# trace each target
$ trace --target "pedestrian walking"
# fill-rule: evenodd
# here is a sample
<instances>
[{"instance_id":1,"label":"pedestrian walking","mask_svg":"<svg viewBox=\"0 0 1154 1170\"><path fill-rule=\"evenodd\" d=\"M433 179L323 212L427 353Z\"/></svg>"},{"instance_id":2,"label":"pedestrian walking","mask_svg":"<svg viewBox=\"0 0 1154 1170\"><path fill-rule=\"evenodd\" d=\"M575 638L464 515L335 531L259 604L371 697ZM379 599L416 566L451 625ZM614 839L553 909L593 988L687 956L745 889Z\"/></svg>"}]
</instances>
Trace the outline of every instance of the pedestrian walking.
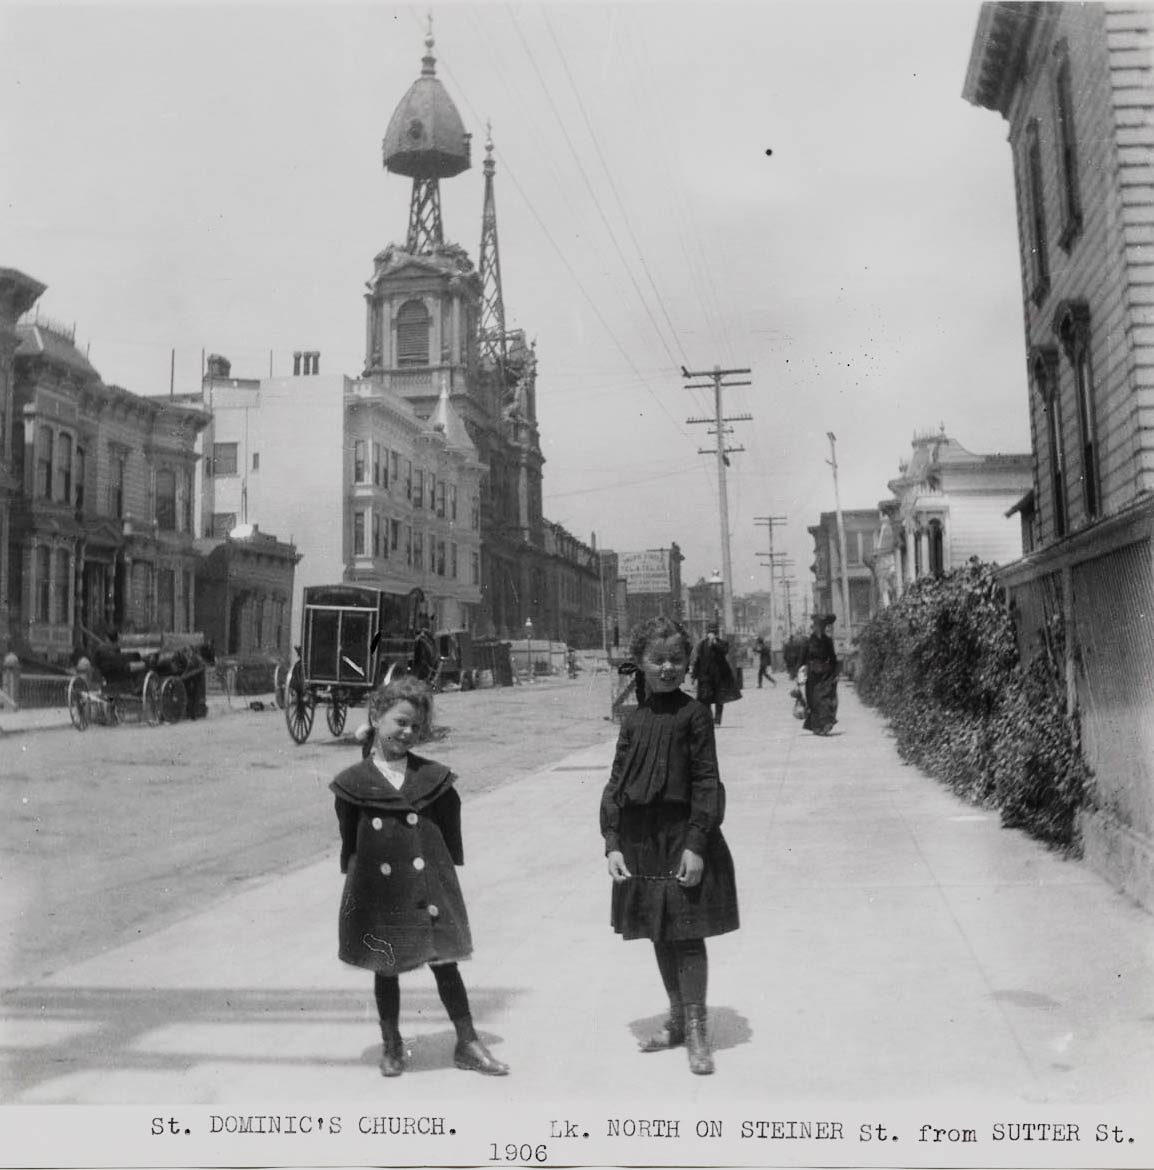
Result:
<instances>
[{"instance_id":1,"label":"pedestrian walking","mask_svg":"<svg viewBox=\"0 0 1154 1170\"><path fill-rule=\"evenodd\" d=\"M691 656L690 672L696 684L696 694L698 701L713 709L715 726L722 724L724 704L741 699L741 692L728 658L729 642L720 638L718 624L712 623L707 628L706 636L694 649Z\"/></svg>"},{"instance_id":2,"label":"pedestrian walking","mask_svg":"<svg viewBox=\"0 0 1154 1170\"><path fill-rule=\"evenodd\" d=\"M706 998L708 977L706 938L735 930L740 926L733 860L720 828L725 812L725 792L718 771L714 729L709 709L681 689L687 670L691 642L681 626L664 616L650 619L633 638L632 655L645 679L645 697L622 725L609 779L601 796L600 822L611 881L611 926L626 939L650 939L669 1004L669 1014L660 1032L640 1042L643 1053L686 1045L690 1071L701 1076L715 1071L707 1026Z\"/></svg>"},{"instance_id":3,"label":"pedestrian walking","mask_svg":"<svg viewBox=\"0 0 1154 1170\"><path fill-rule=\"evenodd\" d=\"M767 679L775 688L777 684L772 672L772 654L770 646L762 635L756 638L754 645L754 650L757 656L759 669L757 681L758 689L762 689L763 679Z\"/></svg>"},{"instance_id":4,"label":"pedestrian walking","mask_svg":"<svg viewBox=\"0 0 1154 1170\"><path fill-rule=\"evenodd\" d=\"M405 1055L399 1028L399 974L428 964L457 1036L453 1060L458 1068L488 1075L505 1075L509 1068L494 1057L476 1033L457 961L471 954L472 943L465 905L454 867L463 864L460 799L453 785L456 778L448 767L415 754L410 748L429 738L432 725L432 693L427 684L407 675L378 688L369 699L373 731L371 756L342 771L332 783L341 838L340 870L346 875L339 916L339 956L342 961L372 971L382 1039L381 1075L394 1078L404 1071Z\"/></svg>"},{"instance_id":5,"label":"pedestrian walking","mask_svg":"<svg viewBox=\"0 0 1154 1170\"><path fill-rule=\"evenodd\" d=\"M837 720L837 686L839 666L830 632L836 619L835 615L814 613L812 617L812 631L806 643L803 663L806 669L805 688L806 715L803 727L820 736L828 736Z\"/></svg>"}]
</instances>

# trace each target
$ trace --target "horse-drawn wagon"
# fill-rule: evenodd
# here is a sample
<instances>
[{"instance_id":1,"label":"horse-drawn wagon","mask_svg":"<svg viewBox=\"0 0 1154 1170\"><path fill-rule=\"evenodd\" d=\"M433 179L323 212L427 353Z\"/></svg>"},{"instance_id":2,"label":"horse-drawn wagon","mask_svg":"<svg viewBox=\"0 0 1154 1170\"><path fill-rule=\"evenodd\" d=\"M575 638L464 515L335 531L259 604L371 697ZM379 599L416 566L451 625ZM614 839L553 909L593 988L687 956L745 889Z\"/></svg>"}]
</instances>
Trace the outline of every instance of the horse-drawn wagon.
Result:
<instances>
[{"instance_id":1,"label":"horse-drawn wagon","mask_svg":"<svg viewBox=\"0 0 1154 1170\"><path fill-rule=\"evenodd\" d=\"M334 737L343 734L349 708L363 705L374 688L398 671L431 680L439 661L436 642L426 628L425 597L419 588L401 596L370 586L345 584L306 587L303 592L300 645L296 647L297 657L288 674L282 691L288 733L297 744L304 743L311 733L317 705L325 706L327 727Z\"/></svg>"}]
</instances>

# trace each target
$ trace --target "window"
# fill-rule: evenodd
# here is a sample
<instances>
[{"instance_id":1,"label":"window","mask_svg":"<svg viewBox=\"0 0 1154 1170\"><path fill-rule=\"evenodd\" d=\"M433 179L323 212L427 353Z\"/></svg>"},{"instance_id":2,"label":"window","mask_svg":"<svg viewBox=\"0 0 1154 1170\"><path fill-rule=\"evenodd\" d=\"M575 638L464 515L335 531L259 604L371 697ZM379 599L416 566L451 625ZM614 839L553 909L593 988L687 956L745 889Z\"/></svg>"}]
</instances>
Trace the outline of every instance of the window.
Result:
<instances>
[{"instance_id":1,"label":"window","mask_svg":"<svg viewBox=\"0 0 1154 1170\"><path fill-rule=\"evenodd\" d=\"M36 452L36 495L41 498L51 499L54 435L50 427L42 426L37 429Z\"/></svg>"},{"instance_id":2,"label":"window","mask_svg":"<svg viewBox=\"0 0 1154 1170\"><path fill-rule=\"evenodd\" d=\"M265 607L265 601L262 596L255 601L254 610L254 633L253 646L256 650L263 646L264 642Z\"/></svg>"},{"instance_id":3,"label":"window","mask_svg":"<svg viewBox=\"0 0 1154 1170\"><path fill-rule=\"evenodd\" d=\"M51 620L51 552L47 546L39 546L36 551L36 575L35 579L36 591L36 620L47 625Z\"/></svg>"},{"instance_id":4,"label":"window","mask_svg":"<svg viewBox=\"0 0 1154 1170\"><path fill-rule=\"evenodd\" d=\"M428 507L431 512L436 513L436 507L438 480L435 474L430 472L428 478ZM442 490L442 500L443 498L443 488ZM443 515L443 511L439 514Z\"/></svg>"},{"instance_id":5,"label":"window","mask_svg":"<svg viewBox=\"0 0 1154 1170\"><path fill-rule=\"evenodd\" d=\"M212 513L211 527L208 535L214 538L221 539L227 537L236 526L237 517L235 512L228 513Z\"/></svg>"},{"instance_id":6,"label":"window","mask_svg":"<svg viewBox=\"0 0 1154 1170\"><path fill-rule=\"evenodd\" d=\"M458 575L458 545L455 543L450 543L450 551L449 574L452 579L457 579Z\"/></svg>"},{"instance_id":7,"label":"window","mask_svg":"<svg viewBox=\"0 0 1154 1170\"><path fill-rule=\"evenodd\" d=\"M1067 533L1066 464L1058 376L1058 356L1053 346L1034 349L1031 356L1030 367L1035 389L1040 397L1045 418L1047 456L1049 465L1049 479L1055 538L1061 538Z\"/></svg>"},{"instance_id":8,"label":"window","mask_svg":"<svg viewBox=\"0 0 1154 1170\"><path fill-rule=\"evenodd\" d=\"M479 530L480 524L480 503L479 496L471 496L470 503L470 526L473 531Z\"/></svg>"},{"instance_id":9,"label":"window","mask_svg":"<svg viewBox=\"0 0 1154 1170\"><path fill-rule=\"evenodd\" d=\"M137 561L132 564L130 583L130 593L131 615L135 621L146 624L151 622L152 612L154 573L154 566L148 562Z\"/></svg>"},{"instance_id":10,"label":"window","mask_svg":"<svg viewBox=\"0 0 1154 1170\"><path fill-rule=\"evenodd\" d=\"M184 574L184 630L191 633L195 627L195 590L194 586L195 578L194 572L187 570Z\"/></svg>"},{"instance_id":11,"label":"window","mask_svg":"<svg viewBox=\"0 0 1154 1170\"><path fill-rule=\"evenodd\" d=\"M366 468L366 444L364 440L359 439L354 441L354 483L361 483L365 482Z\"/></svg>"},{"instance_id":12,"label":"window","mask_svg":"<svg viewBox=\"0 0 1154 1170\"><path fill-rule=\"evenodd\" d=\"M413 563L413 531L410 525L404 525L404 537L405 561L407 566L411 567Z\"/></svg>"},{"instance_id":13,"label":"window","mask_svg":"<svg viewBox=\"0 0 1154 1170\"><path fill-rule=\"evenodd\" d=\"M212 467L212 474L216 477L236 475L237 469L238 443L217 443L213 444Z\"/></svg>"},{"instance_id":14,"label":"window","mask_svg":"<svg viewBox=\"0 0 1154 1170\"><path fill-rule=\"evenodd\" d=\"M424 532L421 530L414 529L412 535L412 566L417 569L423 571L425 567L424 560Z\"/></svg>"},{"instance_id":15,"label":"window","mask_svg":"<svg viewBox=\"0 0 1154 1170\"><path fill-rule=\"evenodd\" d=\"M66 433L62 433L58 436L55 463L55 471L56 481L54 498L62 502L72 503L72 437Z\"/></svg>"},{"instance_id":16,"label":"window","mask_svg":"<svg viewBox=\"0 0 1154 1170\"><path fill-rule=\"evenodd\" d=\"M1027 127L1025 141L1026 210L1030 256L1031 295L1036 305L1040 305L1049 291L1049 273L1039 128L1038 119L1032 119Z\"/></svg>"},{"instance_id":17,"label":"window","mask_svg":"<svg viewBox=\"0 0 1154 1170\"><path fill-rule=\"evenodd\" d=\"M162 568L157 571L157 621L163 631L173 631L175 627L175 570Z\"/></svg>"},{"instance_id":18,"label":"window","mask_svg":"<svg viewBox=\"0 0 1154 1170\"><path fill-rule=\"evenodd\" d=\"M373 483L378 486L382 486L382 471L381 448L380 444L374 441L372 445L373 469Z\"/></svg>"},{"instance_id":19,"label":"window","mask_svg":"<svg viewBox=\"0 0 1154 1170\"><path fill-rule=\"evenodd\" d=\"M397 345L396 350L398 366L423 366L429 364L429 348L430 318L426 308L421 301L412 300L405 303L398 312L396 320L396 331Z\"/></svg>"},{"instance_id":20,"label":"window","mask_svg":"<svg viewBox=\"0 0 1154 1170\"><path fill-rule=\"evenodd\" d=\"M76 475L75 506L78 512L83 512L85 505L85 488L87 476L87 468L86 451L84 447L76 446Z\"/></svg>"},{"instance_id":21,"label":"window","mask_svg":"<svg viewBox=\"0 0 1154 1170\"><path fill-rule=\"evenodd\" d=\"M423 469L416 469L414 473L413 491L411 497L414 509L420 509L424 507L425 478L425 473Z\"/></svg>"},{"instance_id":22,"label":"window","mask_svg":"<svg viewBox=\"0 0 1154 1170\"><path fill-rule=\"evenodd\" d=\"M381 517L375 510L372 516L372 539L373 557L378 559L381 555Z\"/></svg>"},{"instance_id":23,"label":"window","mask_svg":"<svg viewBox=\"0 0 1154 1170\"><path fill-rule=\"evenodd\" d=\"M1101 512L1101 494L1093 376L1090 355L1090 318L1088 306L1083 301L1065 302L1056 315L1057 331L1074 374L1084 505L1087 517L1096 518Z\"/></svg>"},{"instance_id":24,"label":"window","mask_svg":"<svg viewBox=\"0 0 1154 1170\"><path fill-rule=\"evenodd\" d=\"M1057 133L1057 147L1059 178L1059 192L1062 222L1059 244L1068 251L1082 228L1082 209L1079 186L1076 137L1068 45L1064 39L1055 46L1054 53L1057 63L1054 74L1055 118Z\"/></svg>"},{"instance_id":25,"label":"window","mask_svg":"<svg viewBox=\"0 0 1154 1170\"><path fill-rule=\"evenodd\" d=\"M194 529L194 480L193 473L189 470L185 470L183 474L182 524L182 531L192 533ZM192 625L187 628L191 630Z\"/></svg>"},{"instance_id":26,"label":"window","mask_svg":"<svg viewBox=\"0 0 1154 1170\"><path fill-rule=\"evenodd\" d=\"M354 516L353 552L354 556L363 556L365 553L365 511L357 511Z\"/></svg>"},{"instance_id":27,"label":"window","mask_svg":"<svg viewBox=\"0 0 1154 1170\"><path fill-rule=\"evenodd\" d=\"M478 552L474 551L471 555L471 583L474 585L480 585L480 556Z\"/></svg>"},{"instance_id":28,"label":"window","mask_svg":"<svg viewBox=\"0 0 1154 1170\"><path fill-rule=\"evenodd\" d=\"M124 488L125 482L126 460L124 455L116 452L110 452L110 474L108 500L108 510L111 517L122 518L124 514Z\"/></svg>"},{"instance_id":29,"label":"window","mask_svg":"<svg viewBox=\"0 0 1154 1170\"><path fill-rule=\"evenodd\" d=\"M405 480L405 499L411 502L413 495L413 469L411 460L406 459L404 462Z\"/></svg>"},{"instance_id":30,"label":"window","mask_svg":"<svg viewBox=\"0 0 1154 1170\"><path fill-rule=\"evenodd\" d=\"M457 488L456 484L450 484L448 490L449 516L449 520L456 521L457 517Z\"/></svg>"},{"instance_id":31,"label":"window","mask_svg":"<svg viewBox=\"0 0 1154 1170\"><path fill-rule=\"evenodd\" d=\"M436 515L441 518L446 517L446 485L443 480L436 483Z\"/></svg>"},{"instance_id":32,"label":"window","mask_svg":"<svg viewBox=\"0 0 1154 1170\"><path fill-rule=\"evenodd\" d=\"M436 539L436 559L435 572L440 576L444 577L446 574L446 542L442 539Z\"/></svg>"},{"instance_id":33,"label":"window","mask_svg":"<svg viewBox=\"0 0 1154 1170\"><path fill-rule=\"evenodd\" d=\"M401 532L402 526L400 520L392 519L389 523L390 529L389 548L391 554L398 554L401 546Z\"/></svg>"},{"instance_id":34,"label":"window","mask_svg":"<svg viewBox=\"0 0 1154 1170\"><path fill-rule=\"evenodd\" d=\"M158 528L164 531L176 531L176 474L170 469L159 469L156 474L156 521Z\"/></svg>"},{"instance_id":35,"label":"window","mask_svg":"<svg viewBox=\"0 0 1154 1170\"><path fill-rule=\"evenodd\" d=\"M54 605L53 610L53 619L57 624L64 625L70 624L69 605L69 591L71 571L70 554L66 549L58 549L55 555L55 572L53 582Z\"/></svg>"},{"instance_id":36,"label":"window","mask_svg":"<svg viewBox=\"0 0 1154 1170\"><path fill-rule=\"evenodd\" d=\"M390 483L396 483L399 478L399 470L400 460L399 453L395 451L389 451L388 466L385 485L387 488Z\"/></svg>"},{"instance_id":37,"label":"window","mask_svg":"<svg viewBox=\"0 0 1154 1170\"><path fill-rule=\"evenodd\" d=\"M254 452L252 456L252 471L259 471L260 465L260 456L259 452Z\"/></svg>"}]
</instances>

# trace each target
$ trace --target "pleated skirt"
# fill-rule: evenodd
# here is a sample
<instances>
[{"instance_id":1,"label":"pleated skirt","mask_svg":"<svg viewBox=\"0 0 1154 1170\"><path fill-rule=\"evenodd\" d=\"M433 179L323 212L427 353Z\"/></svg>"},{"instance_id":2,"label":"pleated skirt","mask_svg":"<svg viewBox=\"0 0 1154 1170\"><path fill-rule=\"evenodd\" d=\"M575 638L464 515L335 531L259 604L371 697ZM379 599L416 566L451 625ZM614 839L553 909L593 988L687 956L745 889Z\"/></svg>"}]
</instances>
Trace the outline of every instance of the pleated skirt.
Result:
<instances>
[{"instance_id":1,"label":"pleated skirt","mask_svg":"<svg viewBox=\"0 0 1154 1170\"><path fill-rule=\"evenodd\" d=\"M611 926L626 939L648 938L659 942L715 936L738 929L739 921L735 874L732 856L719 828L707 837L702 881L695 887L684 889L676 880L688 825L688 804L659 802L647 805L626 806L621 810L620 847L631 877L611 888Z\"/></svg>"}]
</instances>

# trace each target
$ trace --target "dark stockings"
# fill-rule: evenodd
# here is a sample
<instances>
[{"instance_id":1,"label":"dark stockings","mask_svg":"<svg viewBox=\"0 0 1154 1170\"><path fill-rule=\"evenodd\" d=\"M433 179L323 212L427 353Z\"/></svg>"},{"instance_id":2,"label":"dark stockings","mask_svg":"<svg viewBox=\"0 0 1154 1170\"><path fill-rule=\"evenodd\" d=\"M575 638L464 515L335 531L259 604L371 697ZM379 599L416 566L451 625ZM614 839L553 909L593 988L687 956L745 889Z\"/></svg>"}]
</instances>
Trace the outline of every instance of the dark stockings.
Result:
<instances>
[{"instance_id":1,"label":"dark stockings","mask_svg":"<svg viewBox=\"0 0 1154 1170\"><path fill-rule=\"evenodd\" d=\"M475 1038L466 988L456 963L444 963L431 966L441 1000L457 1031L458 1039L466 1042ZM379 1017L383 1028L395 1033L398 1027L400 998L398 977L375 972L374 991Z\"/></svg>"},{"instance_id":2,"label":"dark stockings","mask_svg":"<svg viewBox=\"0 0 1154 1170\"><path fill-rule=\"evenodd\" d=\"M682 1006L688 1004L704 1004L706 999L708 972L708 957L704 938L673 941L654 941L654 949L661 977L672 1006Z\"/></svg>"}]
</instances>

